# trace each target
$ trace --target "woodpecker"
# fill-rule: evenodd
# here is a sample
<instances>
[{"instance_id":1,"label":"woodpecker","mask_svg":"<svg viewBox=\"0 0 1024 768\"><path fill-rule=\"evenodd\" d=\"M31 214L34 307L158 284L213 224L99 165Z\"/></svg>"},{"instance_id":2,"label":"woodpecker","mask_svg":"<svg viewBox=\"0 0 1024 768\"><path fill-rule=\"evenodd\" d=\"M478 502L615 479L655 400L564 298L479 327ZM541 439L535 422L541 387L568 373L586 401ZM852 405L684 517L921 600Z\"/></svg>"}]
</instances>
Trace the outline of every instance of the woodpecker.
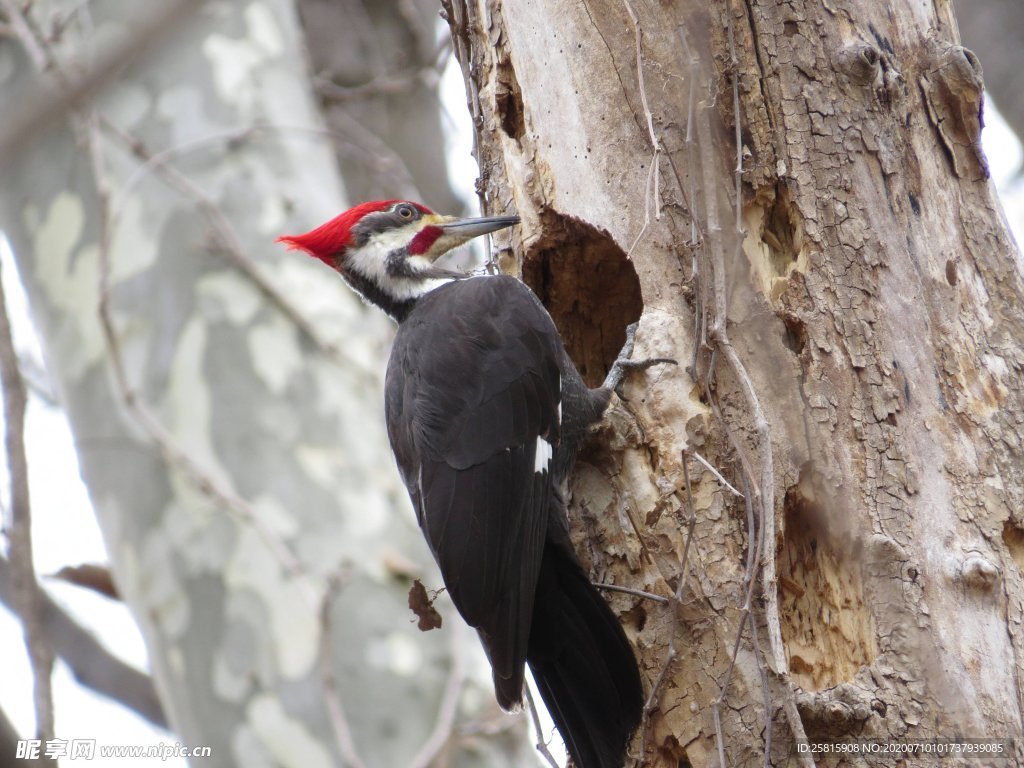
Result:
<instances>
[{"instance_id":1,"label":"woodpecker","mask_svg":"<svg viewBox=\"0 0 1024 768\"><path fill-rule=\"evenodd\" d=\"M629 361L632 337L601 388L589 390L568 355L552 318L526 284L506 275L468 275L436 265L437 258L468 240L519 223L517 215L464 219L438 215L419 203L393 200L360 204L306 234L280 237L278 241L316 257L338 272L360 296L389 314L398 324L385 381L385 414L391 446L419 522L457 611L478 633L491 664L497 702L508 712L520 708L527 663L577 768L621 768L629 739L642 719L643 691L635 657L621 625L581 567L568 536L567 485L577 450L589 429L599 421L626 372L668 360Z\"/></svg>"}]
</instances>

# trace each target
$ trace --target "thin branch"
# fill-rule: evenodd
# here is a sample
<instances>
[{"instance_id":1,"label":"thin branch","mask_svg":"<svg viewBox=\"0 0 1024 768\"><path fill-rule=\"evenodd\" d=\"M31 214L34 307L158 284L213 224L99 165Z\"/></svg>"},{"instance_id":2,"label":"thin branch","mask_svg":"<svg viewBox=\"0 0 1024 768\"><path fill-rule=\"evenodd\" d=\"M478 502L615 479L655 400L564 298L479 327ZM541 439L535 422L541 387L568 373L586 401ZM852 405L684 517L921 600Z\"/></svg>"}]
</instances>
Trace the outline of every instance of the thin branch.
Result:
<instances>
[{"instance_id":1,"label":"thin branch","mask_svg":"<svg viewBox=\"0 0 1024 768\"><path fill-rule=\"evenodd\" d=\"M51 599L45 589L40 588L40 616L45 635L51 640L55 654L67 664L76 680L82 685L128 708L155 725L165 729L169 727L151 678L118 658L102 645L90 631L82 626ZM7 559L0 557L0 602L16 613L20 611L15 603L12 579L12 566Z\"/></svg>"},{"instance_id":2,"label":"thin branch","mask_svg":"<svg viewBox=\"0 0 1024 768\"><path fill-rule=\"evenodd\" d=\"M685 450L681 457L687 500L687 531L677 584L670 602L672 613L672 624L666 656L645 703L640 727L641 739L639 751L635 766L642 766L645 758L647 734L650 716L659 701L660 693L672 665L678 654L676 646L676 636L679 630L680 620L679 614L685 589L688 558L696 526L696 516Z\"/></svg>"},{"instance_id":3,"label":"thin branch","mask_svg":"<svg viewBox=\"0 0 1024 768\"><path fill-rule=\"evenodd\" d=\"M152 153L140 142L103 116L99 116L98 120L105 133L115 139L135 157L145 162L173 188L194 202L207 219L217 235L217 249L244 275L315 345L326 355L352 368L375 382L378 376L369 367L353 358L346 358L338 345L324 341L312 321L299 310L257 266L247 254L233 226L215 201L195 182L164 161L154 161Z\"/></svg>"},{"instance_id":4,"label":"thin branch","mask_svg":"<svg viewBox=\"0 0 1024 768\"><path fill-rule=\"evenodd\" d=\"M9 110L0 135L0 167L22 154L22 149L43 131L86 103L107 83L132 61L150 50L202 4L205 0L179 0L154 4L155 10L130 33L113 45L95 65L80 76L71 79L55 66L44 40L29 26L30 20L15 0L1 0L13 31L25 47L37 68L42 72L53 71L60 87L52 90L38 89L39 94L15 110Z\"/></svg>"},{"instance_id":5,"label":"thin branch","mask_svg":"<svg viewBox=\"0 0 1024 768\"><path fill-rule=\"evenodd\" d=\"M720 720L717 714L724 702L738 658L739 649L747 622L753 626L752 605L753 593L757 583L757 575L763 543L763 525L759 526L755 518L755 511L745 474L743 478L746 492L744 496L748 533L748 542L757 542L753 547L748 544L744 580L744 591L745 597L728 667L721 683L719 695L712 706L716 716L716 738L721 764L724 768L724 738L720 726ZM760 659L756 663L760 669Z\"/></svg>"},{"instance_id":6,"label":"thin branch","mask_svg":"<svg viewBox=\"0 0 1024 768\"><path fill-rule=\"evenodd\" d=\"M424 67L393 74L387 73L374 78L367 82L354 86L342 86L323 76L315 77L313 83L317 94L327 101L343 103L351 101L373 98L379 96L406 94L422 85L429 87L435 85L438 78L437 66L433 64Z\"/></svg>"},{"instance_id":7,"label":"thin branch","mask_svg":"<svg viewBox=\"0 0 1024 768\"><path fill-rule=\"evenodd\" d=\"M740 498L744 498L744 494L737 490L732 484L728 482L720 472L697 452L690 450L689 453L711 472L722 485L733 494Z\"/></svg>"},{"instance_id":8,"label":"thin branch","mask_svg":"<svg viewBox=\"0 0 1024 768\"><path fill-rule=\"evenodd\" d=\"M667 604L671 601L667 598L642 590L616 585L597 582L592 582L595 587L600 590L623 593L650 600L662 604Z\"/></svg>"},{"instance_id":9,"label":"thin branch","mask_svg":"<svg viewBox=\"0 0 1024 768\"><path fill-rule=\"evenodd\" d=\"M29 18L24 11L15 0L0 0L0 7L4 10L6 21L6 31L21 42L26 52L36 68L41 72L46 71L50 65L50 60L46 49L40 42L31 27Z\"/></svg>"},{"instance_id":10,"label":"thin branch","mask_svg":"<svg viewBox=\"0 0 1024 768\"><path fill-rule=\"evenodd\" d=\"M454 735L458 701L464 687L467 672L465 660L466 654L463 645L463 628L458 624L452 631L450 652L451 668L438 710L438 715L434 728L426 741L411 761L410 768L428 768L449 742Z\"/></svg>"},{"instance_id":11,"label":"thin branch","mask_svg":"<svg viewBox=\"0 0 1024 768\"><path fill-rule=\"evenodd\" d=\"M28 467L24 439L24 426L27 401L27 391L18 366L18 359L14 347L2 278L0 274L0 378L2 382L6 447L10 492L11 523L8 534L14 595L23 628L24 639L32 670L34 683L34 705L38 739L52 739L54 735L54 719L52 685L53 651L43 625L43 598L34 569L31 524L31 508L28 478Z\"/></svg>"},{"instance_id":12,"label":"thin branch","mask_svg":"<svg viewBox=\"0 0 1024 768\"><path fill-rule=\"evenodd\" d=\"M344 575L330 578L319 611L320 632L319 665L325 701L330 721L344 766L351 768L366 768L355 747L352 731L345 714L339 691L332 661L332 650L331 646L332 628L330 607L343 585Z\"/></svg>"},{"instance_id":13,"label":"thin branch","mask_svg":"<svg viewBox=\"0 0 1024 768\"><path fill-rule=\"evenodd\" d=\"M629 0L622 0L634 27L636 64L638 76L638 87L652 149L651 167L648 174L648 180L645 186L645 216L644 223L626 255L630 256L649 226L652 208L655 220L660 220L661 205L660 192L660 159L662 151L662 144L655 130L653 115L650 108L647 96L644 72L644 60L642 38L642 29L639 18Z\"/></svg>"},{"instance_id":14,"label":"thin branch","mask_svg":"<svg viewBox=\"0 0 1024 768\"><path fill-rule=\"evenodd\" d=\"M537 735L537 742L535 746L538 752L545 760L551 768L559 768L558 763L550 751L544 738L537 708L529 685L524 683L524 689L527 706L530 713L534 729Z\"/></svg>"},{"instance_id":15,"label":"thin branch","mask_svg":"<svg viewBox=\"0 0 1024 768\"><path fill-rule=\"evenodd\" d=\"M166 464L180 472L197 489L257 533L282 568L286 578L294 578L312 607L316 606L316 598L301 562L285 541L266 525L248 502L240 497L191 457L148 407L129 382L118 337L110 309L110 277L109 184L99 136L101 118L93 112L86 116L89 150L92 161L98 200L100 229L99 244L99 298L98 313L109 360L120 399L137 424L159 449Z\"/></svg>"}]
</instances>

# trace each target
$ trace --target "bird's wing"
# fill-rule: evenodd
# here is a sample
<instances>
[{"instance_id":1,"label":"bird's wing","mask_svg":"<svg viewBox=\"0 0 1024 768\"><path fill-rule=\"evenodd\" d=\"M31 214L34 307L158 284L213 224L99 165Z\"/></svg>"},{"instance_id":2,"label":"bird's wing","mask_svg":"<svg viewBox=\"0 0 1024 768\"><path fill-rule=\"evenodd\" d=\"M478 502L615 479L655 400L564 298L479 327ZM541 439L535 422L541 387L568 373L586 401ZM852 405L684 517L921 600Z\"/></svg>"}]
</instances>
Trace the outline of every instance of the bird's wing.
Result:
<instances>
[{"instance_id":1,"label":"bird's wing","mask_svg":"<svg viewBox=\"0 0 1024 768\"><path fill-rule=\"evenodd\" d=\"M386 399L389 436L420 522L452 598L463 617L480 631L494 668L496 684L507 680L504 706L512 706L519 698L537 576L541 561L552 489L551 474L559 443L560 340L548 315L525 286L512 278L489 277L457 282L428 294L399 329L389 366Z\"/></svg>"}]
</instances>

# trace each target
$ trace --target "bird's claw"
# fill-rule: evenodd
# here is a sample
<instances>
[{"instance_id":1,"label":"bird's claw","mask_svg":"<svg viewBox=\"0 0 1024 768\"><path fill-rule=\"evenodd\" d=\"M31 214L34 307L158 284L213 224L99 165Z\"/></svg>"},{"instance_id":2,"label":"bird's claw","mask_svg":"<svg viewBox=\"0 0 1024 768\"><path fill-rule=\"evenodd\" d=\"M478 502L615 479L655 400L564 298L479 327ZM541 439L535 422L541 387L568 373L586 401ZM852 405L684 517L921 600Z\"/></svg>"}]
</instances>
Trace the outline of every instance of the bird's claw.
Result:
<instances>
[{"instance_id":1,"label":"bird's claw","mask_svg":"<svg viewBox=\"0 0 1024 768\"><path fill-rule=\"evenodd\" d=\"M677 365L678 361L671 358L649 358L641 360L630 360L635 343L635 338L639 323L633 323L626 328L626 340L616 360L609 371L603 385L604 389L616 392L621 397L619 390L627 373L639 370L645 370L658 364L670 364Z\"/></svg>"}]
</instances>

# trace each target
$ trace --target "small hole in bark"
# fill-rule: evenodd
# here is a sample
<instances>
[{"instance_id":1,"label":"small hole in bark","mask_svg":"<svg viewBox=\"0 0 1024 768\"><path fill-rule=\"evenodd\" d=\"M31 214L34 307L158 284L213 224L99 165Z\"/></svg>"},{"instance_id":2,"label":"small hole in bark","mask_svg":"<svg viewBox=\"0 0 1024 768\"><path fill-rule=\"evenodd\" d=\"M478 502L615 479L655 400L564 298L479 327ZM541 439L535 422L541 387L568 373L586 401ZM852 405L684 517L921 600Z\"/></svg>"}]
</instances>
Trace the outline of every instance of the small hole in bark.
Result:
<instances>
[{"instance_id":1,"label":"small hole in bark","mask_svg":"<svg viewBox=\"0 0 1024 768\"><path fill-rule=\"evenodd\" d=\"M626 327L640 318L643 307L639 281L635 270L625 253L608 234L578 220L548 211L542 217L543 236L526 255L523 264L523 279L534 291L548 310L559 329L567 350L587 384L593 388L600 385L624 344Z\"/></svg>"},{"instance_id":2,"label":"small hole in bark","mask_svg":"<svg viewBox=\"0 0 1024 768\"><path fill-rule=\"evenodd\" d=\"M947 260L945 267L945 274L947 281L950 286L955 286L958 280L957 275L957 270L955 261L951 260Z\"/></svg>"},{"instance_id":3,"label":"small hole in bark","mask_svg":"<svg viewBox=\"0 0 1024 768\"><path fill-rule=\"evenodd\" d=\"M799 318L790 314L785 314L782 318L786 331L784 342L789 349L799 356L802 352L806 344L806 324Z\"/></svg>"},{"instance_id":4,"label":"small hole in bark","mask_svg":"<svg viewBox=\"0 0 1024 768\"><path fill-rule=\"evenodd\" d=\"M792 37L796 35L799 30L797 22L793 20L785 20L784 23L784 35L787 37Z\"/></svg>"},{"instance_id":5,"label":"small hole in bark","mask_svg":"<svg viewBox=\"0 0 1024 768\"><path fill-rule=\"evenodd\" d=\"M1020 571L1024 573L1024 530L1016 526L1012 521L1008 521L1003 524L1002 539L1010 555L1012 560Z\"/></svg>"},{"instance_id":6,"label":"small hole in bark","mask_svg":"<svg viewBox=\"0 0 1024 768\"><path fill-rule=\"evenodd\" d=\"M514 69L506 56L499 59L497 70L497 82L495 94L496 104L502 130L507 136L519 142L525 133L525 123L521 93Z\"/></svg>"},{"instance_id":7,"label":"small hole in bark","mask_svg":"<svg viewBox=\"0 0 1024 768\"><path fill-rule=\"evenodd\" d=\"M778 553L780 618L782 633L795 681L807 691L822 690L852 679L862 667L870 664L878 654L874 622L865 600L860 546L849 530L845 530L835 504L829 497L829 485L806 464L796 484L787 489L784 499L785 534Z\"/></svg>"},{"instance_id":8,"label":"small hole in bark","mask_svg":"<svg viewBox=\"0 0 1024 768\"><path fill-rule=\"evenodd\" d=\"M802 235L799 219L794 206L789 200L786 188L780 185L764 217L762 233L762 240L768 247L770 258L769 266L776 277L786 277L798 259Z\"/></svg>"},{"instance_id":9,"label":"small hole in bark","mask_svg":"<svg viewBox=\"0 0 1024 768\"><path fill-rule=\"evenodd\" d=\"M639 604L622 614L622 619L627 622L635 628L637 632L642 632L646 624L647 614L642 605Z\"/></svg>"},{"instance_id":10,"label":"small hole in bark","mask_svg":"<svg viewBox=\"0 0 1024 768\"><path fill-rule=\"evenodd\" d=\"M920 203L916 195L912 193L908 193L908 197L911 208L915 216L920 216L921 210Z\"/></svg>"}]
</instances>

